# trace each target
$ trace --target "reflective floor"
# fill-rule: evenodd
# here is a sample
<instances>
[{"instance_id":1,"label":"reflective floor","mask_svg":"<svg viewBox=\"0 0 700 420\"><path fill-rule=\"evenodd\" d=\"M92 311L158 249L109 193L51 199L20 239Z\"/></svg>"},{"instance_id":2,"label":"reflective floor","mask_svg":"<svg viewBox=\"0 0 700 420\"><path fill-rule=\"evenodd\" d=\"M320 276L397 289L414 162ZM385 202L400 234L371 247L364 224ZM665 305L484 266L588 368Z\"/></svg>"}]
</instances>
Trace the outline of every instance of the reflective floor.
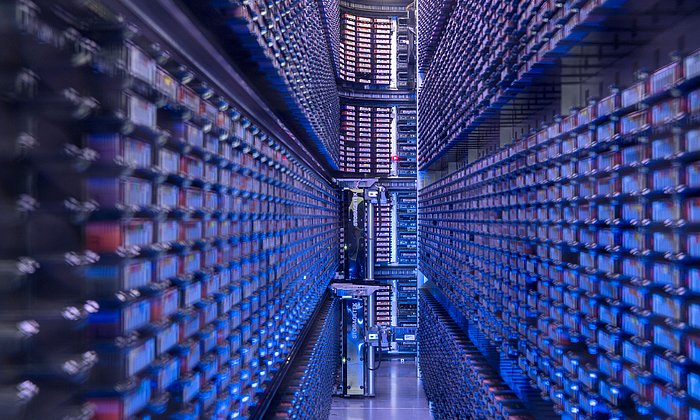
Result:
<instances>
[{"instance_id":1,"label":"reflective floor","mask_svg":"<svg viewBox=\"0 0 700 420\"><path fill-rule=\"evenodd\" d=\"M417 376L417 367L413 361L402 363L398 360L385 360L376 373L376 398L355 399L334 397L330 419L365 420L377 419L386 420L428 420L432 419L429 408L428 402L423 391L422 385Z\"/></svg>"}]
</instances>

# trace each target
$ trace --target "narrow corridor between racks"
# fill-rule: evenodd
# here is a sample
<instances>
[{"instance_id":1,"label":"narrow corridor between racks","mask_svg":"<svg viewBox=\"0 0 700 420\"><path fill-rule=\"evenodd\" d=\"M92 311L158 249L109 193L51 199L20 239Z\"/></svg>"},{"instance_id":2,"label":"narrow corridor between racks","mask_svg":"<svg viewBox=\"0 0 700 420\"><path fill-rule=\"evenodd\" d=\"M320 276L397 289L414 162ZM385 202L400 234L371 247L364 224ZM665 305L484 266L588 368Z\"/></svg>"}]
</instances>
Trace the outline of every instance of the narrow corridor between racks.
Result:
<instances>
[{"instance_id":1,"label":"narrow corridor between racks","mask_svg":"<svg viewBox=\"0 0 700 420\"><path fill-rule=\"evenodd\" d=\"M335 397L333 401L330 417L331 420L370 420L374 419L391 420L427 420L432 419L428 401L423 390L423 385L418 377L417 366L415 361L385 360L376 373L376 397L359 399Z\"/></svg>"}]
</instances>

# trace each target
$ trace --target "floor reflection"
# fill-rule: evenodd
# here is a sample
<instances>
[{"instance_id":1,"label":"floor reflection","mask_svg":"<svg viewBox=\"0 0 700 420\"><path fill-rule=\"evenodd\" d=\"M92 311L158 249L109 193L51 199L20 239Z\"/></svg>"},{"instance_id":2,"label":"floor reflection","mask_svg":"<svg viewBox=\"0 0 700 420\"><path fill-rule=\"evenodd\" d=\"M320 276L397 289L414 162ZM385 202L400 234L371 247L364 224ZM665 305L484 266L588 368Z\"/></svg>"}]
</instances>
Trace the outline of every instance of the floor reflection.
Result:
<instances>
[{"instance_id":1,"label":"floor reflection","mask_svg":"<svg viewBox=\"0 0 700 420\"><path fill-rule=\"evenodd\" d=\"M385 360L376 374L376 397L361 399L334 398L331 412L330 419L365 420L379 419L384 420L428 420L432 419L429 408L428 402L423 391L422 385L417 376L417 365L413 362L402 362L398 360Z\"/></svg>"}]
</instances>

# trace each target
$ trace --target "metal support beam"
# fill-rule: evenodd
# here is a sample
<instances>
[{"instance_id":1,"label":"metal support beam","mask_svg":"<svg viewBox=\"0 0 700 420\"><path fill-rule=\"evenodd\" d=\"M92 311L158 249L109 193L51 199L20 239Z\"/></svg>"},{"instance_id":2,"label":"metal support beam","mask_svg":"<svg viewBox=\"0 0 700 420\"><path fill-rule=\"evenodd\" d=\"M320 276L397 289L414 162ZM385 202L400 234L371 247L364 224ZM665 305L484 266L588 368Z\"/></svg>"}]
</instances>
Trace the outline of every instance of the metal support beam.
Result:
<instances>
[{"instance_id":1,"label":"metal support beam","mask_svg":"<svg viewBox=\"0 0 700 420\"><path fill-rule=\"evenodd\" d=\"M367 256L366 279L368 282L374 280L375 262L376 234L376 218L375 211L376 213L375 203L371 200L367 200Z\"/></svg>"},{"instance_id":2,"label":"metal support beam","mask_svg":"<svg viewBox=\"0 0 700 420\"><path fill-rule=\"evenodd\" d=\"M376 236L376 205L373 199L366 200L367 210L367 253L366 282L374 282L375 262ZM367 349L366 372L366 383L365 396L375 396L375 373L373 369L375 368L375 348L369 344ZM367 325L369 331L375 326L376 304L376 292L373 292L367 296Z\"/></svg>"},{"instance_id":3,"label":"metal support beam","mask_svg":"<svg viewBox=\"0 0 700 420\"><path fill-rule=\"evenodd\" d=\"M370 345L368 348L366 365L368 368L366 369L367 377L365 395L371 397L375 396L375 351L375 347ZM368 295L367 300L367 324L368 330L372 330L376 323L376 291Z\"/></svg>"}]
</instances>

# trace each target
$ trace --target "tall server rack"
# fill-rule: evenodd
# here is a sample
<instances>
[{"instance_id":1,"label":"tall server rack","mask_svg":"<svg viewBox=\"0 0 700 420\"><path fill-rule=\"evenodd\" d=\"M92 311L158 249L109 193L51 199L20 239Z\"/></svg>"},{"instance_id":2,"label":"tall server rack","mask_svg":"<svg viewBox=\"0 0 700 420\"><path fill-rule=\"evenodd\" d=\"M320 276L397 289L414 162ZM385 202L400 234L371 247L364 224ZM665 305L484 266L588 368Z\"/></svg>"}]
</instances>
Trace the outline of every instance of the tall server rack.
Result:
<instances>
[{"instance_id":1,"label":"tall server rack","mask_svg":"<svg viewBox=\"0 0 700 420\"><path fill-rule=\"evenodd\" d=\"M391 107L383 106L370 106L366 103L349 103L344 101L341 108L340 161L343 172L365 176L370 175L387 176L391 173L392 159L392 128L394 119Z\"/></svg>"},{"instance_id":2,"label":"tall server rack","mask_svg":"<svg viewBox=\"0 0 700 420\"><path fill-rule=\"evenodd\" d=\"M416 152L415 53L415 18L409 2L394 1L389 5L378 5L362 2L362 8L355 3L340 1L340 48L338 85L341 103L341 124L340 147L341 170L339 177L377 178L379 185L386 189L387 204L377 206L376 279L388 286L377 299L377 323L390 329L389 349L394 352L415 354L416 350L417 306L415 266L417 252L416 219Z\"/></svg>"},{"instance_id":3,"label":"tall server rack","mask_svg":"<svg viewBox=\"0 0 700 420\"><path fill-rule=\"evenodd\" d=\"M392 85L392 42L393 30L391 17L377 17L363 16L348 12L341 13L340 72L341 79L353 83L388 87Z\"/></svg>"},{"instance_id":4,"label":"tall server rack","mask_svg":"<svg viewBox=\"0 0 700 420\"><path fill-rule=\"evenodd\" d=\"M272 113L221 52L219 41L208 39L195 15L231 13L255 36L263 1L221 9L200 1L195 9L168 0L149 2L94 2L9 0L1 2L0 32L8 43L1 56L2 184L0 223L5 240L1 246L3 366L0 376L2 418L211 418L259 416L295 354L306 354L301 342L327 343L338 322L320 302L338 267L339 195L326 176L327 170ZM318 404L285 407L287 415L314 416L327 410L330 397L326 384L316 383ZM309 51L326 46L324 35L294 25L287 13L281 21L291 24L280 42L290 42L288 36L307 39ZM301 122L313 110L338 111L321 92L317 98L300 98L295 104ZM306 371L309 378L335 370L336 356L321 352ZM337 141L323 134L318 150L332 157ZM315 120L308 144L329 125ZM319 10L305 8L306 18L320 18ZM333 75L329 59L326 70Z\"/></svg>"},{"instance_id":5,"label":"tall server rack","mask_svg":"<svg viewBox=\"0 0 700 420\"><path fill-rule=\"evenodd\" d=\"M455 405L478 417L518 415L571 418L693 418L700 415L700 396L698 392L697 257L697 174L698 42L692 34L700 19L700 8L695 2L596 1L422 2L426 12L444 25L426 33L422 66L425 72L419 98L419 164L425 182L419 193L419 267L430 283L421 293L421 359L426 387L440 417L453 418ZM434 369L458 355L467 355L461 379L448 383ZM459 348L444 349L434 337L461 336ZM471 392L474 403L464 405L464 391ZM473 390L474 381L490 385ZM446 8L442 14L430 6Z\"/></svg>"}]
</instances>

